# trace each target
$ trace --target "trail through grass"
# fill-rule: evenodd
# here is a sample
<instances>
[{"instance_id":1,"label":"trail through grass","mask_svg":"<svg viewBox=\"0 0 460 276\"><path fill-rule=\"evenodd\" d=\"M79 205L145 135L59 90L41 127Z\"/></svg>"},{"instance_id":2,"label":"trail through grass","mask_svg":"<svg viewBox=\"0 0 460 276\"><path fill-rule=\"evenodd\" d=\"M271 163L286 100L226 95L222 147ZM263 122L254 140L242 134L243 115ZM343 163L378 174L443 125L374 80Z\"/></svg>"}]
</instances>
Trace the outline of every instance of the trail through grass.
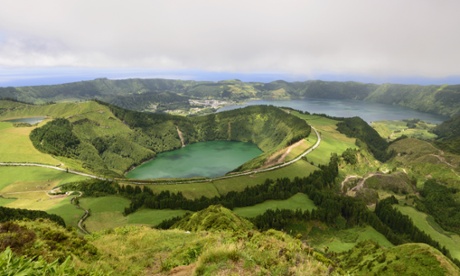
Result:
<instances>
[{"instance_id":1,"label":"trail through grass","mask_svg":"<svg viewBox=\"0 0 460 276\"><path fill-rule=\"evenodd\" d=\"M60 197L50 197L46 192L52 189L52 188L64 183L79 181L86 179L85 177L45 168L35 167L0 167L0 175L3 175L0 179L0 195L6 198L14 198L17 199L5 204L6 207L45 210L49 209L60 202L64 198Z\"/></svg>"}]
</instances>

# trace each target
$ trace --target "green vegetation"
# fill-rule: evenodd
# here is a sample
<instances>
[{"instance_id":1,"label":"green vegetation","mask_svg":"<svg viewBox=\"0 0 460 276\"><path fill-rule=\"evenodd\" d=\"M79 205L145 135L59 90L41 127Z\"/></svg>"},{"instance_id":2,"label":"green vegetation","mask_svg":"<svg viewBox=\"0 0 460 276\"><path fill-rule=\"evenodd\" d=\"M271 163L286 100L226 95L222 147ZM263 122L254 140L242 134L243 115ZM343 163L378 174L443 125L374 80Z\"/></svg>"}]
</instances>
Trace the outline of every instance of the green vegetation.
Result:
<instances>
[{"instance_id":1,"label":"green vegetation","mask_svg":"<svg viewBox=\"0 0 460 276\"><path fill-rule=\"evenodd\" d=\"M55 155L67 162L69 157L81 164L75 164L76 168L87 170L106 176L113 177L120 176L131 167L153 157L156 153L182 147L182 141L186 144L202 141L219 140L234 140L254 143L265 152L262 156L240 167L239 171L258 167L264 164L265 159L274 152L308 136L310 132L310 128L306 122L275 107L259 106L248 107L240 110L224 112L200 117L182 117L163 114L142 113L126 110L113 106L109 106L94 102L87 102L73 105L75 112L63 111L63 107L71 108L68 103L36 106L22 104L11 107L11 102L1 101L0 105L5 107L3 112L0 116L16 116L21 113L33 114L52 115L59 118L39 128L33 130L30 137L35 146L43 152ZM61 117L67 114L67 120ZM59 115L59 111L65 112Z\"/></svg>"},{"instance_id":2,"label":"green vegetation","mask_svg":"<svg viewBox=\"0 0 460 276\"><path fill-rule=\"evenodd\" d=\"M451 153L442 151L437 148L431 143L411 138L394 141L389 147L390 151L395 151L396 155L387 163L390 168L397 168L402 171L407 173L411 178L415 177L417 180L418 187L421 188L426 180L433 178L452 187L459 187L460 165L460 157Z\"/></svg>"},{"instance_id":3,"label":"green vegetation","mask_svg":"<svg viewBox=\"0 0 460 276\"><path fill-rule=\"evenodd\" d=\"M262 203L251 206L246 207L234 208L234 213L242 217L251 218L255 217L258 215L263 214L266 210L273 209L271 210L280 209L286 209L295 210L299 209L303 211L308 210L310 211L316 208L312 200L310 200L308 196L301 193L299 193L285 200L267 200Z\"/></svg>"},{"instance_id":4,"label":"green vegetation","mask_svg":"<svg viewBox=\"0 0 460 276\"><path fill-rule=\"evenodd\" d=\"M230 210L218 205L211 206L201 211L199 211L189 216L187 216L173 225L172 227L188 231L230 231L234 232L241 231L246 232L252 230L254 227L250 222L236 215Z\"/></svg>"},{"instance_id":5,"label":"green vegetation","mask_svg":"<svg viewBox=\"0 0 460 276\"><path fill-rule=\"evenodd\" d=\"M460 233L460 203L457 202L454 195L460 191L458 189L445 187L434 180L428 180L419 194L423 197L421 201L417 201L416 206L418 210L425 212L434 216L435 220L443 229L454 232L458 234Z\"/></svg>"},{"instance_id":6,"label":"green vegetation","mask_svg":"<svg viewBox=\"0 0 460 276\"><path fill-rule=\"evenodd\" d=\"M353 274L360 275L453 275L458 275L460 271L452 262L445 257L437 250L425 244L406 244L390 248L383 248L376 243L367 241L359 243L356 247L348 251L338 255L338 258L341 262L341 268Z\"/></svg>"},{"instance_id":7,"label":"green vegetation","mask_svg":"<svg viewBox=\"0 0 460 276\"><path fill-rule=\"evenodd\" d=\"M36 260L30 259L23 256L15 256L9 247L0 253L0 274L5 275L68 275L77 273L73 267L70 262L70 256L61 264L57 260L51 263L46 262L41 256Z\"/></svg>"},{"instance_id":8,"label":"green vegetation","mask_svg":"<svg viewBox=\"0 0 460 276\"><path fill-rule=\"evenodd\" d=\"M389 141L392 141L405 136L405 137L416 138L422 140L434 140L438 136L431 131L437 126L436 125L424 122L417 119L411 119L413 120L391 121L382 121L372 122L371 125L379 134L381 137L385 138Z\"/></svg>"},{"instance_id":9,"label":"green vegetation","mask_svg":"<svg viewBox=\"0 0 460 276\"><path fill-rule=\"evenodd\" d=\"M380 246L388 248L393 246L385 237L385 236L378 232L373 228L369 226L364 227L360 226L346 229L336 229L325 226L317 227L313 225L308 227L308 225L304 229L305 233L301 233L308 238L306 239L312 247L325 251L326 247L328 251L337 252L337 253L346 251L351 249L359 243L365 241L370 240L380 245Z\"/></svg>"},{"instance_id":10,"label":"green vegetation","mask_svg":"<svg viewBox=\"0 0 460 276\"><path fill-rule=\"evenodd\" d=\"M460 249L458 245L460 242L460 235L445 231L435 222L433 217L421 212L410 206L395 205L394 207L404 214L411 218L415 226L429 235L443 247L445 247L450 253L453 258L460 260Z\"/></svg>"},{"instance_id":11,"label":"green vegetation","mask_svg":"<svg viewBox=\"0 0 460 276\"><path fill-rule=\"evenodd\" d=\"M189 111L193 108L188 101L198 99L212 99L238 101L254 98L279 99L313 98L363 100L387 104L395 104L426 112L430 112L450 116L460 113L460 108L458 104L460 92L460 85L432 85L428 86L412 85L388 84L377 85L354 82L336 82L316 81L296 82L276 81L268 83L247 83L237 80L231 80L216 82L155 79L133 79L119 80L97 79L92 81L85 81L56 85L9 88L0 88L0 98L6 98L33 103L85 100L96 98L121 107L134 110L164 112L169 110L178 109Z\"/></svg>"},{"instance_id":12,"label":"green vegetation","mask_svg":"<svg viewBox=\"0 0 460 276\"><path fill-rule=\"evenodd\" d=\"M0 152L2 153L0 156L0 162L33 162L45 164L56 165L61 162L52 157L37 150L33 145L29 137L30 132L35 128L33 127L15 127L10 123L0 122Z\"/></svg>"},{"instance_id":13,"label":"green vegetation","mask_svg":"<svg viewBox=\"0 0 460 276\"><path fill-rule=\"evenodd\" d=\"M444 122L436 127L433 131L435 134L439 136L436 143L440 148L444 149L456 154L460 154L460 114Z\"/></svg>"},{"instance_id":14,"label":"green vegetation","mask_svg":"<svg viewBox=\"0 0 460 276\"><path fill-rule=\"evenodd\" d=\"M377 160L384 162L391 158L392 154L387 152L388 144L373 128L368 125L365 121L358 117L353 117L351 118L346 118L337 124L337 130L342 133L350 137L353 137L358 139L366 145Z\"/></svg>"},{"instance_id":15,"label":"green vegetation","mask_svg":"<svg viewBox=\"0 0 460 276\"><path fill-rule=\"evenodd\" d=\"M0 118L29 115L47 115L58 119L42 123L38 128L22 126L14 128L8 123L0 123L0 135L14 143L13 130L25 137L29 134L36 147L57 157L35 151L35 160L58 160L47 163L94 172L104 176L121 176L124 170L162 151L197 141L222 139L252 141L265 150L265 154L238 169L243 170L263 166L268 158L285 155L286 160L292 159L316 141L315 135L311 135L309 124L317 128L323 137L320 147L295 164L268 172L191 184L177 184L133 185L126 181L81 180L85 178L44 168L20 167L1 167L0 205L46 210L53 217L61 216L68 226L75 227L83 212L70 203L70 198L60 193L75 191L80 205L92 214L83 224L94 233L78 240L75 232L68 231L42 219L34 222L15 222L5 216L9 224L0 224L0 241L11 242L1 248L9 259L26 267L34 265L77 274L117 274L129 275L152 274L305 274L331 273L342 274L459 274L458 269L446 256L459 263L459 235L444 230L458 232L459 168L460 160L457 155L441 151L428 142L410 138L399 138L389 144L359 118L331 118L271 107L255 107L198 117L181 117L162 114L139 113L96 102L32 105L0 100ZM248 96L290 97L307 93L302 83L294 85L281 82L264 85L246 85L240 81L219 82L211 88L205 82L193 91L213 98L214 88L223 89L220 97L243 99ZM346 89L355 89L354 96L358 99L366 96L373 86L349 83ZM337 92L335 84L312 82L310 87L327 91L324 97L333 97ZM15 219L21 219L32 212L8 209ZM407 129L423 128L418 120L405 121ZM306 137L302 145L287 154L287 146ZM177 229L164 231L128 224L139 224ZM361 178L363 183L347 196L340 194L358 183ZM383 162L392 150L396 155L384 163L377 162L369 152ZM11 150L4 158L8 162L16 161ZM59 185L58 194L49 196L46 192ZM161 93L142 90L141 82L139 95ZM423 242L432 246L406 243ZM190 87L183 87L184 94Z\"/></svg>"},{"instance_id":16,"label":"green vegetation","mask_svg":"<svg viewBox=\"0 0 460 276\"><path fill-rule=\"evenodd\" d=\"M0 207L0 222L5 222L14 220L25 219L30 219L32 220L40 218L44 219L48 219L60 225L65 227L65 223L63 219L60 217L56 215L51 214L51 215L43 211L33 210L20 209L12 208Z\"/></svg>"}]
</instances>

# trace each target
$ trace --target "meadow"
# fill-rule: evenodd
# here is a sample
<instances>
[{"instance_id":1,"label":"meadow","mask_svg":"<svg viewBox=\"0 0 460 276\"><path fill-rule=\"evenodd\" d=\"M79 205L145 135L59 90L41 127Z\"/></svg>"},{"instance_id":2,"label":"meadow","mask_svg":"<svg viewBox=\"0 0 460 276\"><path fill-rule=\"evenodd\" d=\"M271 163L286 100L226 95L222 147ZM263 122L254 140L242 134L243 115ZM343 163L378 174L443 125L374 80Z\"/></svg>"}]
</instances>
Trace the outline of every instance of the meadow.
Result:
<instances>
[{"instance_id":1,"label":"meadow","mask_svg":"<svg viewBox=\"0 0 460 276\"><path fill-rule=\"evenodd\" d=\"M14 127L13 123L5 122L0 122L0 153L1 151L0 162L16 162L39 163L53 165L57 165L61 163L60 161L47 154L42 153L35 148L29 138L29 133L36 127Z\"/></svg>"},{"instance_id":2,"label":"meadow","mask_svg":"<svg viewBox=\"0 0 460 276\"><path fill-rule=\"evenodd\" d=\"M251 206L245 207L236 208L232 211L241 217L252 218L264 213L266 210L271 209L273 210L278 209L286 209L295 210L299 209L303 211L309 210L310 211L316 208L313 202L306 194L299 193L286 200L268 200L262 203Z\"/></svg>"},{"instance_id":3,"label":"meadow","mask_svg":"<svg viewBox=\"0 0 460 276\"><path fill-rule=\"evenodd\" d=\"M393 207L395 207L404 214L409 216L417 227L432 237L435 241L439 242L441 246L445 246L450 252L453 257L460 260L460 236L456 234L444 231L434 220L433 218L426 214L418 211L412 207L408 206L403 206L397 205Z\"/></svg>"},{"instance_id":4,"label":"meadow","mask_svg":"<svg viewBox=\"0 0 460 276\"><path fill-rule=\"evenodd\" d=\"M325 228L313 227L307 235L309 244L314 247L327 251L339 252L343 252L351 249L359 242L367 240L371 240L376 242L383 247L392 247L393 245L380 233L370 226L360 227L356 227L340 230L328 228L323 226Z\"/></svg>"},{"instance_id":5,"label":"meadow","mask_svg":"<svg viewBox=\"0 0 460 276\"><path fill-rule=\"evenodd\" d=\"M60 203L64 198L61 196L50 196L47 192L53 188L62 184L72 182L84 180L86 177L72 174L61 171L38 167L22 167L4 166L0 168L0 175L3 175L0 179L0 195L4 198L14 199L14 201L7 202L4 206L6 207L42 210L47 210Z\"/></svg>"}]
</instances>

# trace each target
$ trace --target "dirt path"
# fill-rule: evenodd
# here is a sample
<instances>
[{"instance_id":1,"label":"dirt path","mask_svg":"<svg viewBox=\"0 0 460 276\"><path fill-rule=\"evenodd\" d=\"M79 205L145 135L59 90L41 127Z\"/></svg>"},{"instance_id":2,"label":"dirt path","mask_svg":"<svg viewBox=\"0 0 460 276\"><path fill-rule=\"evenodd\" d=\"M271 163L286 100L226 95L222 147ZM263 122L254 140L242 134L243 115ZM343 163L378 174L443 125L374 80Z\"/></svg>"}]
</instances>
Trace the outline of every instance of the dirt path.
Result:
<instances>
[{"instance_id":1,"label":"dirt path","mask_svg":"<svg viewBox=\"0 0 460 276\"><path fill-rule=\"evenodd\" d=\"M341 191L344 192L343 190L346 183L347 182L351 179L355 179L360 177L361 176L353 175L348 175L341 183Z\"/></svg>"},{"instance_id":2,"label":"dirt path","mask_svg":"<svg viewBox=\"0 0 460 276\"><path fill-rule=\"evenodd\" d=\"M67 169L64 169L60 167L36 163L30 163L10 162L0 162L0 166L25 166L40 167L63 171L70 173L88 177L103 180L107 180L107 179L97 176L85 173Z\"/></svg>"},{"instance_id":3,"label":"dirt path","mask_svg":"<svg viewBox=\"0 0 460 276\"><path fill-rule=\"evenodd\" d=\"M354 179L361 178L357 184L357 185L351 188L350 190L346 191L346 195L347 194L355 192L363 188L364 184L366 181L368 179L373 176L380 174L379 172L374 172L376 173L370 173L363 178L357 175L348 175L341 183L341 189L342 193L345 193L344 191L344 187L347 182L351 179Z\"/></svg>"},{"instance_id":4,"label":"dirt path","mask_svg":"<svg viewBox=\"0 0 460 276\"><path fill-rule=\"evenodd\" d=\"M76 208L83 210L84 212L83 216L80 219L77 224L78 229L83 233L86 234L90 234L90 233L85 227L83 224L86 219L90 216L90 214L89 210L82 208L77 200L84 194L80 191L78 191L79 195L71 198L71 204L73 204L77 207Z\"/></svg>"},{"instance_id":5,"label":"dirt path","mask_svg":"<svg viewBox=\"0 0 460 276\"><path fill-rule=\"evenodd\" d=\"M444 157L439 155L433 154L428 154L435 157L440 161L440 162L445 164L453 168L455 168L455 166L447 162Z\"/></svg>"},{"instance_id":6,"label":"dirt path","mask_svg":"<svg viewBox=\"0 0 460 276\"><path fill-rule=\"evenodd\" d=\"M313 151L318 148L321 143L321 137L317 130L313 127L310 128L315 132L317 137L317 141L313 146L309 148L297 157L289 161L266 168L262 168L250 171L243 172L231 174L224 176L206 180L210 182L214 180L218 180L232 178L240 176L250 175L258 173L265 172L278 169L292 164L296 162ZM5 162L0 162L0 166L31 166L47 168L53 169L79 175L102 180L110 180L105 178L94 175L89 174L67 169L65 169L55 166L36 163L25 163L13 162L9 163ZM185 184L201 182L206 181L202 179L197 180L191 180L177 181L166 183L169 184ZM117 180L132 184L138 184L142 185L149 184L155 184L155 182L141 181L143 182L130 181L127 179L117 179ZM176 126L179 136L182 137L179 128Z\"/></svg>"},{"instance_id":7,"label":"dirt path","mask_svg":"<svg viewBox=\"0 0 460 276\"><path fill-rule=\"evenodd\" d=\"M178 127L177 125L176 128L176 129L181 142L182 147L185 147L185 143L184 141L183 134Z\"/></svg>"}]
</instances>

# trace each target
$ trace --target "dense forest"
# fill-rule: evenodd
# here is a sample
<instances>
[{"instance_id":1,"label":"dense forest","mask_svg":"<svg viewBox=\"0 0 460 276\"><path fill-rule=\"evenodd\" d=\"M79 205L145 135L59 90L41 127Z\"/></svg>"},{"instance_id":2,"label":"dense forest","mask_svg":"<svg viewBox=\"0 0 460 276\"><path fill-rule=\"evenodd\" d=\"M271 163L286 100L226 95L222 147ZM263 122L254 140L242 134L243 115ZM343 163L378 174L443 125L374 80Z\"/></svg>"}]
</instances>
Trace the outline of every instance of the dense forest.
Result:
<instances>
[{"instance_id":1,"label":"dense forest","mask_svg":"<svg viewBox=\"0 0 460 276\"><path fill-rule=\"evenodd\" d=\"M437 126L433 131L438 137L436 141L437 146L443 149L451 152L456 154L460 154L460 114L450 119ZM458 106L458 101L457 104Z\"/></svg>"}]
</instances>

